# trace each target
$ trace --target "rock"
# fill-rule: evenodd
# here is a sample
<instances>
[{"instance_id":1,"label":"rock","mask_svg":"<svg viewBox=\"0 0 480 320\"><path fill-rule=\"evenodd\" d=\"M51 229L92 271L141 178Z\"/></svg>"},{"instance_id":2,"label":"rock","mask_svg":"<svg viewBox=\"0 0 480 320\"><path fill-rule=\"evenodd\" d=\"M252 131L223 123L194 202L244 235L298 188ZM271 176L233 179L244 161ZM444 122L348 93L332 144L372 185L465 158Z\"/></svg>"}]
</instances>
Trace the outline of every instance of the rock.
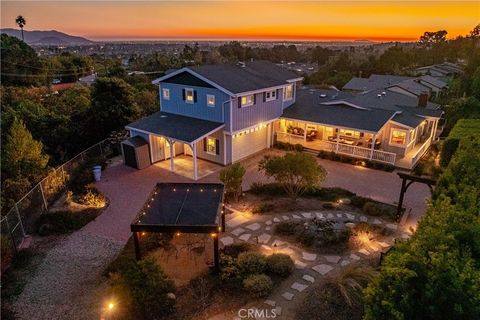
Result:
<instances>
[{"instance_id":1,"label":"rock","mask_svg":"<svg viewBox=\"0 0 480 320\"><path fill-rule=\"evenodd\" d=\"M305 285L298 282L296 282L292 284L291 289L297 290L298 292L302 292L304 290L309 286L307 285Z\"/></svg>"},{"instance_id":2,"label":"rock","mask_svg":"<svg viewBox=\"0 0 480 320\"><path fill-rule=\"evenodd\" d=\"M295 294L288 292L286 292L282 294L282 297L289 301L291 301L293 299L294 295Z\"/></svg>"},{"instance_id":3,"label":"rock","mask_svg":"<svg viewBox=\"0 0 480 320\"><path fill-rule=\"evenodd\" d=\"M245 227L250 230L255 231L261 228L260 224L258 223L255 223L251 224L247 226Z\"/></svg>"},{"instance_id":4,"label":"rock","mask_svg":"<svg viewBox=\"0 0 480 320\"><path fill-rule=\"evenodd\" d=\"M341 257L336 255L333 255L329 256L323 256L328 262L333 263L338 263L341 258Z\"/></svg>"},{"instance_id":5,"label":"rock","mask_svg":"<svg viewBox=\"0 0 480 320\"><path fill-rule=\"evenodd\" d=\"M315 278L307 274L303 275L302 279L311 283L314 283L315 282Z\"/></svg>"},{"instance_id":6,"label":"rock","mask_svg":"<svg viewBox=\"0 0 480 320\"><path fill-rule=\"evenodd\" d=\"M309 261L315 261L317 256L316 254L306 252L302 252L302 256L304 260Z\"/></svg>"},{"instance_id":7,"label":"rock","mask_svg":"<svg viewBox=\"0 0 480 320\"><path fill-rule=\"evenodd\" d=\"M341 204L347 205L351 204L351 200L348 198L342 198L337 201Z\"/></svg>"},{"instance_id":8,"label":"rock","mask_svg":"<svg viewBox=\"0 0 480 320\"><path fill-rule=\"evenodd\" d=\"M174 293L167 293L167 298L174 300L176 299L176 297Z\"/></svg>"},{"instance_id":9,"label":"rock","mask_svg":"<svg viewBox=\"0 0 480 320\"><path fill-rule=\"evenodd\" d=\"M311 268L322 275L324 275L331 271L334 268L329 265L324 264L320 264Z\"/></svg>"}]
</instances>

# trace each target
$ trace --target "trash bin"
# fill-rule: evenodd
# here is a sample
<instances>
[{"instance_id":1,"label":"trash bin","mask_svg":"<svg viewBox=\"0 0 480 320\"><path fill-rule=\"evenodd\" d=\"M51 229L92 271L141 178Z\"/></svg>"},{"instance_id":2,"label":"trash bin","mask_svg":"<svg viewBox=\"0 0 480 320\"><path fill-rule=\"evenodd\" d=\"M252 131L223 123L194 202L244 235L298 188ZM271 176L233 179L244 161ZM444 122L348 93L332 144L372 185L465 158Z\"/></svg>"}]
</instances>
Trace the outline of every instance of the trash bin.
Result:
<instances>
[{"instance_id":1,"label":"trash bin","mask_svg":"<svg viewBox=\"0 0 480 320\"><path fill-rule=\"evenodd\" d=\"M100 165L96 165L98 166L94 166L93 169L94 180L98 182L99 180L100 182L101 177L101 173L102 169Z\"/></svg>"}]
</instances>

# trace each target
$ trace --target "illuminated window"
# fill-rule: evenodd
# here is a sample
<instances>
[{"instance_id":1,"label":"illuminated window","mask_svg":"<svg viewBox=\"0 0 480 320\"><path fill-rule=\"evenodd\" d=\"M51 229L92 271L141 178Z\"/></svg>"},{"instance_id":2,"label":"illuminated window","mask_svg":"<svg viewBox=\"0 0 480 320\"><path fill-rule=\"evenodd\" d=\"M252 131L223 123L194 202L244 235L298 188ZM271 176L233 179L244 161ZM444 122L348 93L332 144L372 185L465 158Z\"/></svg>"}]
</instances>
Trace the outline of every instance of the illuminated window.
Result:
<instances>
[{"instance_id":1,"label":"illuminated window","mask_svg":"<svg viewBox=\"0 0 480 320\"><path fill-rule=\"evenodd\" d=\"M193 103L194 101L194 90L192 89L185 89L185 101L188 103Z\"/></svg>"},{"instance_id":2,"label":"illuminated window","mask_svg":"<svg viewBox=\"0 0 480 320\"><path fill-rule=\"evenodd\" d=\"M391 134L390 140L390 144L395 145L397 145L401 146L405 145L406 141L407 132L404 130L396 129L392 129Z\"/></svg>"},{"instance_id":3,"label":"illuminated window","mask_svg":"<svg viewBox=\"0 0 480 320\"><path fill-rule=\"evenodd\" d=\"M216 139L211 137L208 137L206 143L207 141L207 145L206 149L207 153L214 154L218 153L217 152L216 147Z\"/></svg>"},{"instance_id":4,"label":"illuminated window","mask_svg":"<svg viewBox=\"0 0 480 320\"><path fill-rule=\"evenodd\" d=\"M325 136L328 137L332 137L334 136L334 132L333 127L325 127Z\"/></svg>"},{"instance_id":5,"label":"illuminated window","mask_svg":"<svg viewBox=\"0 0 480 320\"><path fill-rule=\"evenodd\" d=\"M360 138L360 132L352 130L340 129L340 135L343 136L349 137L357 139Z\"/></svg>"},{"instance_id":6,"label":"illuminated window","mask_svg":"<svg viewBox=\"0 0 480 320\"><path fill-rule=\"evenodd\" d=\"M207 106L209 106L214 107L215 105L215 97L216 96L207 94Z\"/></svg>"},{"instance_id":7,"label":"illuminated window","mask_svg":"<svg viewBox=\"0 0 480 320\"><path fill-rule=\"evenodd\" d=\"M267 91L265 94L265 101L271 101L276 100L277 96L276 98L276 90L272 90L274 91Z\"/></svg>"},{"instance_id":8,"label":"illuminated window","mask_svg":"<svg viewBox=\"0 0 480 320\"><path fill-rule=\"evenodd\" d=\"M284 90L283 99L284 101L293 99L293 84L286 86Z\"/></svg>"},{"instance_id":9,"label":"illuminated window","mask_svg":"<svg viewBox=\"0 0 480 320\"><path fill-rule=\"evenodd\" d=\"M166 100L170 100L170 90L165 88L163 89L162 90L162 94L164 99Z\"/></svg>"},{"instance_id":10,"label":"illuminated window","mask_svg":"<svg viewBox=\"0 0 480 320\"><path fill-rule=\"evenodd\" d=\"M241 106L243 107L250 106L254 104L254 96L252 95L248 95L246 96L242 96L241 99Z\"/></svg>"}]
</instances>

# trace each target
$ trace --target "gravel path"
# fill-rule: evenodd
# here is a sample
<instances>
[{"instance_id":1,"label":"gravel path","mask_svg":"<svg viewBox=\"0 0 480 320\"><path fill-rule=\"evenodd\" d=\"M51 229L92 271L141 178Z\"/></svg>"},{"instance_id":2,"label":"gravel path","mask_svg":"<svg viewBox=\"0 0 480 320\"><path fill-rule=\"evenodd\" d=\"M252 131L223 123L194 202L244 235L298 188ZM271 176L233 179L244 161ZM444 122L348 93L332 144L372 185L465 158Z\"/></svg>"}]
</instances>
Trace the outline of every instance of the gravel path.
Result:
<instances>
[{"instance_id":1,"label":"gravel path","mask_svg":"<svg viewBox=\"0 0 480 320\"><path fill-rule=\"evenodd\" d=\"M107 264L120 251L124 244L110 239L94 235L81 230L74 233L59 243L47 253L43 261L25 287L22 293L14 304L18 319L100 319L100 310L99 295L102 290L99 286L102 281L101 274Z\"/></svg>"}]
</instances>

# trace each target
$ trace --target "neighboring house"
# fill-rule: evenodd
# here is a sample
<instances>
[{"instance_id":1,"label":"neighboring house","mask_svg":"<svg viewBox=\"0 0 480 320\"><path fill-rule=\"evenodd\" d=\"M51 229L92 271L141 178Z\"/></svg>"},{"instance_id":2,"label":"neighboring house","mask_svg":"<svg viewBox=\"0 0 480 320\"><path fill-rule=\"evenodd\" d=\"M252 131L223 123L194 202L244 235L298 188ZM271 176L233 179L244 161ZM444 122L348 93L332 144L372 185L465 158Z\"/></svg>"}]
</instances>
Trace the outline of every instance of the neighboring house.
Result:
<instances>
[{"instance_id":1,"label":"neighboring house","mask_svg":"<svg viewBox=\"0 0 480 320\"><path fill-rule=\"evenodd\" d=\"M451 77L455 75L463 73L463 72L462 68L458 65L453 63L445 62L444 63L427 66L417 68L416 70L416 74L419 75L430 75L436 77Z\"/></svg>"},{"instance_id":2,"label":"neighboring house","mask_svg":"<svg viewBox=\"0 0 480 320\"><path fill-rule=\"evenodd\" d=\"M302 79L292 72L268 62L256 61L245 64L229 65L213 65L181 68L152 82L159 85L160 95L160 111L126 126L132 136L141 136L149 143L151 163L170 159L171 171L175 170L175 156L182 154L192 156L192 167L194 180L198 178L197 158L223 165L234 163L271 146L276 141L299 143L312 150L326 150L404 167L411 169L436 137L437 125L442 113L438 105L428 102L426 94L416 98L395 92L382 89L355 95L345 91L310 89L298 89L298 84Z\"/></svg>"},{"instance_id":3,"label":"neighboring house","mask_svg":"<svg viewBox=\"0 0 480 320\"><path fill-rule=\"evenodd\" d=\"M88 86L92 85L95 81L97 77L97 75L98 74L95 73L79 78L78 83Z\"/></svg>"}]
</instances>

